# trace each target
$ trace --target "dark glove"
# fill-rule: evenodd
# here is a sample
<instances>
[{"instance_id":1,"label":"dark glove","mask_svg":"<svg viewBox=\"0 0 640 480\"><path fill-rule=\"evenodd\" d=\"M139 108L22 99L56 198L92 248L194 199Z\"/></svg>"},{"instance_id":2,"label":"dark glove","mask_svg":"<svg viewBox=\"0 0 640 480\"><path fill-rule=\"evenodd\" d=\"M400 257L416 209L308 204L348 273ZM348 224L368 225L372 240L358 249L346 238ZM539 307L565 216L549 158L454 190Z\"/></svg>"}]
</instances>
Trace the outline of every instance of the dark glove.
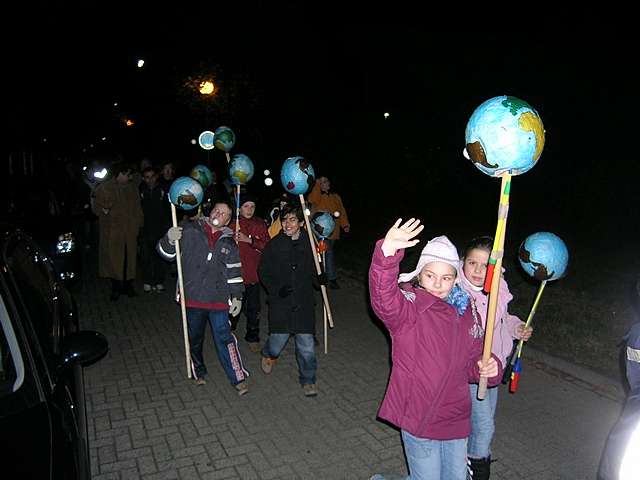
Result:
<instances>
[{"instance_id":1,"label":"dark glove","mask_svg":"<svg viewBox=\"0 0 640 480\"><path fill-rule=\"evenodd\" d=\"M322 273L317 275L317 281L320 286L326 286L328 282L327 281L326 273L324 272Z\"/></svg>"},{"instance_id":2,"label":"dark glove","mask_svg":"<svg viewBox=\"0 0 640 480\"><path fill-rule=\"evenodd\" d=\"M293 292L293 288L289 285L285 285L280 288L278 293L281 298L285 298L287 297Z\"/></svg>"}]
</instances>

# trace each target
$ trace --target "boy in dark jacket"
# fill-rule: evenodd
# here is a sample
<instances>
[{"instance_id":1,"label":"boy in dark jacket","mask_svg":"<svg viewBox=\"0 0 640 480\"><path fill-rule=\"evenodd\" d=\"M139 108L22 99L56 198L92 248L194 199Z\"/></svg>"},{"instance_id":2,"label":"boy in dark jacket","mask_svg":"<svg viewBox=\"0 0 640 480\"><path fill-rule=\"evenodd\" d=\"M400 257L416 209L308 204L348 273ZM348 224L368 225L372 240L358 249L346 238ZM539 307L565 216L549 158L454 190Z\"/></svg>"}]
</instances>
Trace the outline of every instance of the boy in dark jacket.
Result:
<instances>
[{"instance_id":1,"label":"boy in dark jacket","mask_svg":"<svg viewBox=\"0 0 640 480\"><path fill-rule=\"evenodd\" d=\"M299 380L304 390L305 396L317 396L316 377L317 365L314 340L315 324L314 310L315 306L313 289L317 276L307 233L300 228L304 225L304 219L300 205L289 204L284 207L281 217L283 229L267 245L263 252L258 272L259 277L267 292L269 308L269 327L270 335L262 350L261 368L265 374L270 374L277 359L289 340L290 334L295 336L296 356L299 369Z\"/></svg>"},{"instance_id":2,"label":"boy in dark jacket","mask_svg":"<svg viewBox=\"0 0 640 480\"><path fill-rule=\"evenodd\" d=\"M188 220L181 222L181 227L171 227L165 236L158 242L158 252L165 258L172 261L176 256L175 241L181 240L182 263L186 309L192 364L197 384L202 385L206 383L205 378L207 371L203 357L202 349L207 320L211 327L219 360L232 385L234 385L240 396L248 392L247 378L249 373L244 369L237 345L237 340L231 332L228 315L236 316L240 313L242 296L244 289L238 247L233 238L233 231L227 227L232 216L232 206L225 202L218 202L203 211L204 216L196 220Z\"/></svg>"}]
</instances>

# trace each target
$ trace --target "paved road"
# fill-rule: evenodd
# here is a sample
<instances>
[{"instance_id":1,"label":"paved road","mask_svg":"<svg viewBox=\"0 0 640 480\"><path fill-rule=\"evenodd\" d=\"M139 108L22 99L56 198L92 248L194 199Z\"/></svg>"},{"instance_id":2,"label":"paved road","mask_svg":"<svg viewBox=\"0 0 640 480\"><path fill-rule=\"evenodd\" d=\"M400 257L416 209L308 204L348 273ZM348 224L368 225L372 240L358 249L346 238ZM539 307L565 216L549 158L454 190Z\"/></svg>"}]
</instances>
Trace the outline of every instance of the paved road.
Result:
<instances>
[{"instance_id":1,"label":"paved road","mask_svg":"<svg viewBox=\"0 0 640 480\"><path fill-rule=\"evenodd\" d=\"M329 355L319 352L318 384L320 392L317 398L305 398L298 382L292 344L287 347L271 376L264 376L259 367L259 354L251 353L241 339L240 346L244 361L251 374L249 394L240 398L225 379L209 340L204 354L210 373L208 385L196 386L186 379L179 308L169 292L146 294L109 303L107 282L90 279L78 298L83 327L100 331L108 337L111 349L107 357L86 370L93 479L365 479L374 473L406 473L399 431L377 420L375 415L385 389L389 371L389 346L384 333L372 319L362 283L345 279L342 291L330 291L336 327L329 335ZM593 479L606 435L621 408L619 391L606 379L552 360L531 350L517 395L501 394L494 447L493 479ZM238 330L243 338L244 318Z\"/></svg>"}]
</instances>

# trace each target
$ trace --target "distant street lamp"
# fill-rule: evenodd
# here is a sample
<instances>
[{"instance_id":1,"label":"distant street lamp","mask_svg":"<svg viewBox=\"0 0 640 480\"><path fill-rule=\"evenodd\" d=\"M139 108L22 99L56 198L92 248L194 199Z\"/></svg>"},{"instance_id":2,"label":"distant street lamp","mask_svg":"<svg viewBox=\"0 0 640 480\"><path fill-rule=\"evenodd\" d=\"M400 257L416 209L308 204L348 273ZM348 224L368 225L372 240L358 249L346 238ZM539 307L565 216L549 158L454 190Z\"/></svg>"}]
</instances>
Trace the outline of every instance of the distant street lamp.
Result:
<instances>
[{"instance_id":1,"label":"distant street lamp","mask_svg":"<svg viewBox=\"0 0 640 480\"><path fill-rule=\"evenodd\" d=\"M203 95L209 95L214 93L215 88L214 83L210 80L205 80L201 82L200 82L198 90Z\"/></svg>"},{"instance_id":2,"label":"distant street lamp","mask_svg":"<svg viewBox=\"0 0 640 480\"><path fill-rule=\"evenodd\" d=\"M139 59L137 62L137 66L138 68L142 68L144 65L145 61L143 59Z\"/></svg>"},{"instance_id":3,"label":"distant street lamp","mask_svg":"<svg viewBox=\"0 0 640 480\"><path fill-rule=\"evenodd\" d=\"M391 113L385 112L384 114L384 118L387 119L389 118L390 114Z\"/></svg>"}]
</instances>

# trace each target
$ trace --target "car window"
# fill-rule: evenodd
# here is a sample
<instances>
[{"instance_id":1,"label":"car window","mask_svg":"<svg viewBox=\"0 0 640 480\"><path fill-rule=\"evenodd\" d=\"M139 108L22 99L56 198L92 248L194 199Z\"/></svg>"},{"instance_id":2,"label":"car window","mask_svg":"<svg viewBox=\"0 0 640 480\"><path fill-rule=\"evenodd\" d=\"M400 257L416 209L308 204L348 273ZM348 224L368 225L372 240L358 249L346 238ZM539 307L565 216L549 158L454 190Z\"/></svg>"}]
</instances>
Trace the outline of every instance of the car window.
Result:
<instances>
[{"instance_id":1,"label":"car window","mask_svg":"<svg viewBox=\"0 0 640 480\"><path fill-rule=\"evenodd\" d=\"M57 330L59 326L56 320L55 293L52 288L53 282L53 277L49 261L34 245L22 238L10 245L7 250L6 259L8 264L23 304L28 313L32 325L46 360L50 366L54 366L54 355L57 351Z\"/></svg>"},{"instance_id":2,"label":"car window","mask_svg":"<svg viewBox=\"0 0 640 480\"><path fill-rule=\"evenodd\" d=\"M10 322L8 313L3 300L0 296L0 398L5 396L18 390L24 379L24 367L16 337Z\"/></svg>"}]
</instances>

